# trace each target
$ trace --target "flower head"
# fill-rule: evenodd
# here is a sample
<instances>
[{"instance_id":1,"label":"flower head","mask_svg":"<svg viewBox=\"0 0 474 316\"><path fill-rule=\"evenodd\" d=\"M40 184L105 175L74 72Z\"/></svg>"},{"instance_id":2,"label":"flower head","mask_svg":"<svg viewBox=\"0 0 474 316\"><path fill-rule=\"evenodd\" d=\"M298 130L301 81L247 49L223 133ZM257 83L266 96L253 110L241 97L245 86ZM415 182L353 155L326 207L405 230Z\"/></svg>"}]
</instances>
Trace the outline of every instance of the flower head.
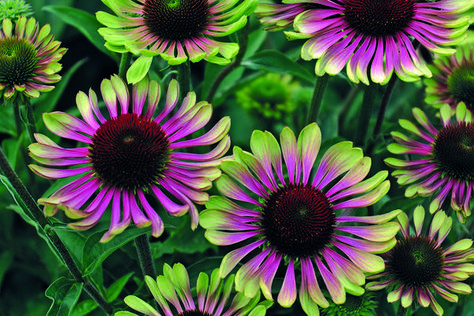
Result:
<instances>
[{"instance_id":1,"label":"flower head","mask_svg":"<svg viewBox=\"0 0 474 316\"><path fill-rule=\"evenodd\" d=\"M256 0L142 0L133 1L129 0L120 1L102 0L117 15L112 15L105 12L97 12L97 19L107 27L99 29L99 33L105 38L107 49L118 52L130 52L141 55L130 69L127 77L128 81L140 80L146 73L151 63L153 56L159 55L171 65L181 64L187 61L197 62L203 59L209 62L220 64L226 64L237 54L239 47L237 43L219 41L215 40L233 33L244 26L247 22L247 15L252 12L256 4ZM138 74L131 76L131 71L142 69Z\"/></svg>"},{"instance_id":2,"label":"flower head","mask_svg":"<svg viewBox=\"0 0 474 316\"><path fill-rule=\"evenodd\" d=\"M448 103L454 109L459 102L464 102L469 109L474 108L474 44L472 45L466 45L458 46L456 54L449 56L439 56L433 60L434 65L430 67L434 77L425 80L427 97L424 101L438 108L444 103Z\"/></svg>"},{"instance_id":3,"label":"flower head","mask_svg":"<svg viewBox=\"0 0 474 316\"><path fill-rule=\"evenodd\" d=\"M406 197L424 196L435 195L430 205L430 212L433 213L443 208L443 203L448 197L451 201L451 206L457 213L461 222L471 214L470 207L471 198L474 188L474 168L472 162L474 158L474 125L471 113L463 103L459 103L453 111L447 103L441 106L440 112L442 128L438 130L431 123L424 112L417 108L413 108L413 114L416 120L422 127L419 127L407 120L401 119L399 125L415 136L411 138L399 132L391 132L396 143L388 145L388 149L392 154L417 155L415 160L403 160L395 158L388 158L384 161L390 166L397 169L392 174L398 178L398 183L402 185L409 185L405 192Z\"/></svg>"},{"instance_id":4,"label":"flower head","mask_svg":"<svg viewBox=\"0 0 474 316\"><path fill-rule=\"evenodd\" d=\"M401 227L402 238L398 240L396 246L384 255L386 268L383 272L370 276L371 279L381 279L366 285L368 290L377 290L389 287L391 291L387 297L388 302L392 303L399 300L404 308L410 307L415 297L422 307L430 306L437 315L442 315L443 311L435 298L436 293L450 302L457 302L459 297L455 294L468 294L472 292L471 287L467 284L460 282L467 279L470 275L474 274L474 265L469 263L472 259L472 240L468 239L460 240L444 249L441 245L451 230L452 218L447 216L443 211L437 212L432 219L428 234L423 234L422 231L425 212L423 206L418 206L413 213L414 233L410 233L409 217L403 212L397 218Z\"/></svg>"},{"instance_id":5,"label":"flower head","mask_svg":"<svg viewBox=\"0 0 474 316\"><path fill-rule=\"evenodd\" d=\"M264 316L268 307L272 305L269 301L260 302L260 293L250 299L238 292L231 301L230 299L234 282L234 275L229 276L226 280L220 278L218 268L213 271L210 278L206 273L200 272L196 285L197 299L192 296L189 277L186 268L181 264L175 264L172 269L169 265L165 264L163 270L163 275L158 276L156 280L147 275L145 278L146 284L161 309L165 315L189 316L235 315L244 316ZM157 310L141 299L132 295L128 295L124 300L127 305L136 311L151 316L161 315ZM132 316L137 314L127 312L117 312L114 316Z\"/></svg>"},{"instance_id":6,"label":"flower head","mask_svg":"<svg viewBox=\"0 0 474 316\"><path fill-rule=\"evenodd\" d=\"M221 165L223 174L216 183L223 196L212 196L200 216L202 226L206 229L205 236L211 242L218 245L238 245L236 249L224 256L220 269L220 275L225 276L246 256L253 252L254 257L241 266L236 274L236 288L250 297L261 288L266 299L272 299L272 283L280 267L285 267L286 272L278 296L278 303L285 307L291 306L297 299L299 279L299 299L303 309L312 315L318 311L318 306L329 307L328 302L322 292L318 282L324 282L332 300L339 305L345 302L346 294L361 295L364 291L361 286L365 281L364 272L383 271L383 259L373 254L386 251L395 245L394 237L399 228L396 223L388 222L400 212L398 211L376 216L355 216L349 212L374 204L390 189L386 171L382 171L365 180L371 165L370 158L364 157L361 149L352 147L351 142L342 142L332 146L325 152L318 166L314 168L321 141L320 129L316 123L306 126L301 132L297 140L290 128L284 128L280 137L281 147L271 133L258 131L253 132L250 145L253 153L243 151L237 146L234 150L234 159L224 160ZM301 278L295 276L299 265L301 269Z\"/></svg>"},{"instance_id":7,"label":"flower head","mask_svg":"<svg viewBox=\"0 0 474 316\"><path fill-rule=\"evenodd\" d=\"M55 87L51 84L58 82L62 77L56 73L61 70L62 66L58 62L62 57L67 49L60 47L60 42L54 40L54 36L50 33L50 26L46 25L39 29L39 25L34 18L27 19L25 16L19 18L14 27L10 19L4 19L0 31L0 96L9 101L13 101L17 95L23 95L27 97L39 97L40 93L52 90Z\"/></svg>"},{"instance_id":8,"label":"flower head","mask_svg":"<svg viewBox=\"0 0 474 316\"><path fill-rule=\"evenodd\" d=\"M31 6L23 0L0 0L0 19L9 18L7 19L15 20L22 16L27 16L32 15Z\"/></svg>"},{"instance_id":9,"label":"flower head","mask_svg":"<svg viewBox=\"0 0 474 316\"><path fill-rule=\"evenodd\" d=\"M368 85L370 81L383 84L388 82L393 72L403 81L416 81L421 76L430 76L431 73L416 51L413 42L415 41L435 53L444 55L454 53L454 49L446 47L462 41L465 31L469 25L469 16L460 14L471 6L471 0L446 0L432 1L406 0L311 0L305 1L287 0L286 3L309 3L318 5L296 16L293 26L297 32L286 32L290 39L309 38L302 48L302 58L306 60L318 59L315 69L317 75L321 76L326 73L333 75L339 73L346 65L347 75L355 83L362 82Z\"/></svg>"},{"instance_id":10,"label":"flower head","mask_svg":"<svg viewBox=\"0 0 474 316\"><path fill-rule=\"evenodd\" d=\"M103 80L101 86L102 96L109 114L104 117L100 111L96 93L91 89L88 95L79 91L76 101L83 120L62 112L45 113L43 117L46 127L55 134L61 137L84 143L86 147L72 148L62 148L45 135L35 134L37 142L29 146L30 154L39 163L57 168L30 165L31 169L40 176L51 179L74 177L69 184L65 185L48 198L42 198L39 202L45 205L45 214L50 217L62 208L70 218L85 218L78 222L72 223L68 226L77 229L88 229L97 223L109 205L111 205L111 226L101 241L106 241L124 230L132 220L139 227L152 226L152 236L159 236L163 230L163 222L147 200L153 195L169 213L178 216L189 211L193 229L198 225L198 215L195 203L205 203L209 196L203 191L211 187L211 182L221 174L216 166L220 157L228 150L230 143L227 133L230 126L229 117L224 118L206 133L196 138L188 137L206 125L212 113L211 105L204 101L196 103L195 92L189 92L178 109L174 111L178 101L178 86L175 80L170 82L163 110L154 117L160 98L160 87L156 81L149 81L147 77L134 86L131 99L126 84L119 76L112 76L110 80ZM197 147L218 143L211 152L197 153ZM193 153L184 152L186 148L193 148ZM71 169L64 169L65 165L76 167ZM148 107L143 107L147 100Z\"/></svg>"}]
</instances>

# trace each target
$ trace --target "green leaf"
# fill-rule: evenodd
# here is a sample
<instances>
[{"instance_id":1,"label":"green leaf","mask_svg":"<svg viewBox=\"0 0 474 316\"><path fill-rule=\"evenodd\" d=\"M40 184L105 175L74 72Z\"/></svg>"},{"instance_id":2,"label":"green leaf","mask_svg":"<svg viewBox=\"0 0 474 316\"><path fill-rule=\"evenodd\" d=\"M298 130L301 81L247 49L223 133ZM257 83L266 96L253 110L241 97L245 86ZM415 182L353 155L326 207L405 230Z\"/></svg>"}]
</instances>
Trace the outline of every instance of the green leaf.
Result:
<instances>
[{"instance_id":1,"label":"green leaf","mask_svg":"<svg viewBox=\"0 0 474 316\"><path fill-rule=\"evenodd\" d=\"M60 277L51 284L47 289L45 293L45 296L51 299L53 302L46 316L68 316L77 302L80 296L82 289L82 284L69 280L64 277Z\"/></svg>"},{"instance_id":2,"label":"green leaf","mask_svg":"<svg viewBox=\"0 0 474 316\"><path fill-rule=\"evenodd\" d=\"M52 13L56 15L60 18L66 23L74 27L80 31L90 42L106 55L110 56L113 60L118 61L118 56L114 53L110 51L105 48L105 41L102 36L101 37L97 31L102 25L98 22L94 16L89 13L82 10L70 7L62 6L47 6L42 9Z\"/></svg>"},{"instance_id":3,"label":"green leaf","mask_svg":"<svg viewBox=\"0 0 474 316\"><path fill-rule=\"evenodd\" d=\"M267 71L269 72L281 74L290 74L298 77L310 83L314 83L315 79L315 75L310 72L305 68L281 52L272 50L265 50L257 53L250 57L244 59L241 65L250 69Z\"/></svg>"},{"instance_id":4,"label":"green leaf","mask_svg":"<svg viewBox=\"0 0 474 316\"><path fill-rule=\"evenodd\" d=\"M178 227L171 231L170 235L164 242L160 243L159 242L151 244L153 256L154 259L158 259L165 254L172 254L177 252L187 254L201 253L210 248L216 247L205 239L203 230L200 226L194 231L190 229L189 216L186 220L182 220Z\"/></svg>"},{"instance_id":5,"label":"green leaf","mask_svg":"<svg viewBox=\"0 0 474 316\"><path fill-rule=\"evenodd\" d=\"M137 237L147 232L146 230L135 227L130 227L120 234L119 234L107 243L101 243L99 242L105 231L98 232L90 236L84 244L83 253L83 268L85 277L91 273L112 253Z\"/></svg>"},{"instance_id":6,"label":"green leaf","mask_svg":"<svg viewBox=\"0 0 474 316\"><path fill-rule=\"evenodd\" d=\"M113 302L119 295L126 284L130 278L134 273L135 272L130 272L117 280L107 289L106 294L106 298L107 302Z\"/></svg>"},{"instance_id":7,"label":"green leaf","mask_svg":"<svg viewBox=\"0 0 474 316\"><path fill-rule=\"evenodd\" d=\"M14 207L13 209L28 223L35 227L37 227L37 225L32 215L29 211L25 203L11 183L6 176L0 174L0 180L7 189L18 207Z\"/></svg>"},{"instance_id":8,"label":"green leaf","mask_svg":"<svg viewBox=\"0 0 474 316\"><path fill-rule=\"evenodd\" d=\"M89 313L96 309L98 306L96 302L92 300L84 300L75 305L74 309L72 311L71 316L80 316L89 315Z\"/></svg>"}]
</instances>

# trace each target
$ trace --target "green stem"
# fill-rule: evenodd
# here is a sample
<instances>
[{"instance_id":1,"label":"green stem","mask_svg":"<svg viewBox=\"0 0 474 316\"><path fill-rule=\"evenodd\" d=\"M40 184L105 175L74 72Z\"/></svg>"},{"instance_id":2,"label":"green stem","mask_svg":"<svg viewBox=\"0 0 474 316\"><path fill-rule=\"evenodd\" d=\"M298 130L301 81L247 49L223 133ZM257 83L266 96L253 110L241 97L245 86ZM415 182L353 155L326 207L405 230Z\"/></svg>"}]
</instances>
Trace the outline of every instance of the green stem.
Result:
<instances>
[{"instance_id":1,"label":"green stem","mask_svg":"<svg viewBox=\"0 0 474 316\"><path fill-rule=\"evenodd\" d=\"M126 73L129 67L131 58L131 54L128 52L121 54L121 58L119 66L119 70L118 74L121 78L125 78L126 77Z\"/></svg>"},{"instance_id":2,"label":"green stem","mask_svg":"<svg viewBox=\"0 0 474 316\"><path fill-rule=\"evenodd\" d=\"M235 58L233 62L226 66L218 75L212 84L207 95L204 99L211 103L220 85L225 78L229 75L231 71L240 66L248 46L249 26L249 22L247 18L247 22L245 26L242 30L240 35L239 46L239 51Z\"/></svg>"},{"instance_id":3,"label":"green stem","mask_svg":"<svg viewBox=\"0 0 474 316\"><path fill-rule=\"evenodd\" d=\"M365 145L368 129L373 107L376 89L379 86L374 83L369 84L371 85L366 86L362 103L359 114L360 114L358 123L358 127L356 131L355 142L356 146L363 146Z\"/></svg>"},{"instance_id":4,"label":"green stem","mask_svg":"<svg viewBox=\"0 0 474 316\"><path fill-rule=\"evenodd\" d=\"M309 124L317 121L319 112L324 94L326 88L329 80L329 74L325 74L322 76L317 78L314 89L311 101L308 109L306 122Z\"/></svg>"},{"instance_id":5,"label":"green stem","mask_svg":"<svg viewBox=\"0 0 474 316\"><path fill-rule=\"evenodd\" d=\"M33 108L31 104L30 98L26 98L25 102L26 108L26 123L25 121L26 128L28 135L30 144L34 142L34 134L37 133Z\"/></svg>"},{"instance_id":6,"label":"green stem","mask_svg":"<svg viewBox=\"0 0 474 316\"><path fill-rule=\"evenodd\" d=\"M191 78L190 63L188 59L187 61L177 66L178 70L177 81L178 79L180 94L180 99L182 100L192 88L191 82Z\"/></svg>"},{"instance_id":7,"label":"green stem","mask_svg":"<svg viewBox=\"0 0 474 316\"><path fill-rule=\"evenodd\" d=\"M75 262L64 243L60 239L55 230L51 228L52 226L51 222L47 219L27 189L23 184L20 178L16 175L2 149L0 147L0 169L4 175L9 181L16 193L24 203L26 207L25 211L30 218L34 219L50 242L54 247L59 255L59 259L64 263L75 280L80 283L84 283L84 288L97 303L107 314L111 314L113 310L112 306L108 303L106 301L95 287L84 279L81 272Z\"/></svg>"},{"instance_id":8,"label":"green stem","mask_svg":"<svg viewBox=\"0 0 474 316\"><path fill-rule=\"evenodd\" d=\"M14 102L12 105L14 110L15 124L16 129L17 133L17 140L21 142L20 136L21 138L22 130L22 121L20 111L20 106L19 102ZM25 146L23 141L20 147L20 152L22 156L25 165L28 165L30 162L30 158L27 151L27 147ZM31 172L27 172L27 174L29 178L29 180L33 179L34 181L34 177L30 177L32 176ZM32 143L31 139L30 138L30 143Z\"/></svg>"},{"instance_id":9,"label":"green stem","mask_svg":"<svg viewBox=\"0 0 474 316\"><path fill-rule=\"evenodd\" d=\"M387 85L383 95L378 114L376 123L374 129L374 137L376 137L381 131L383 120L385 116L386 109L395 86L398 78L398 76L394 75L393 74Z\"/></svg>"},{"instance_id":10,"label":"green stem","mask_svg":"<svg viewBox=\"0 0 474 316\"><path fill-rule=\"evenodd\" d=\"M22 131L22 126L20 114L20 109L19 111L20 106L21 105L16 102L15 102L11 105L13 106L15 121L15 126L17 133L17 139L19 139L21 135Z\"/></svg>"},{"instance_id":11,"label":"green stem","mask_svg":"<svg viewBox=\"0 0 474 316\"><path fill-rule=\"evenodd\" d=\"M152 277L152 278L156 278L156 272L151 252L150 243L149 245L148 235L144 234L139 236L135 238L135 244L141 269L144 276L148 275Z\"/></svg>"}]
</instances>

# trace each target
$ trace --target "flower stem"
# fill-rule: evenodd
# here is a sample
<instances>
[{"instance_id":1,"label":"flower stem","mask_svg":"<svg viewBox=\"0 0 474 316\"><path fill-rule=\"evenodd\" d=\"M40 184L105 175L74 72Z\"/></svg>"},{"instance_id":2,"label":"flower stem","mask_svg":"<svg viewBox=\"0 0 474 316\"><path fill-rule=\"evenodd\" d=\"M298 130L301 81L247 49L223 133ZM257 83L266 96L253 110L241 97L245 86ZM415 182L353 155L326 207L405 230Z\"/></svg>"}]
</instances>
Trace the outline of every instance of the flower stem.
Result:
<instances>
[{"instance_id":1,"label":"flower stem","mask_svg":"<svg viewBox=\"0 0 474 316\"><path fill-rule=\"evenodd\" d=\"M156 272L152 256L149 242L148 237L145 233L135 238L135 244L141 269L144 276L148 275L152 277L152 278L156 278Z\"/></svg>"},{"instance_id":2,"label":"flower stem","mask_svg":"<svg viewBox=\"0 0 474 316\"><path fill-rule=\"evenodd\" d=\"M366 153L369 157L372 153L375 145L375 140L380 133L381 133L382 125L385 115L386 109L390 99L391 95L398 80L398 76L394 75L393 74L387 85L383 94L375 125L373 135L373 137L369 143Z\"/></svg>"},{"instance_id":3,"label":"flower stem","mask_svg":"<svg viewBox=\"0 0 474 316\"><path fill-rule=\"evenodd\" d=\"M129 67L131 58L131 54L128 52L124 53L121 56L119 67L119 71L118 73L119 77L124 78L126 77L126 73Z\"/></svg>"},{"instance_id":4,"label":"flower stem","mask_svg":"<svg viewBox=\"0 0 474 316\"><path fill-rule=\"evenodd\" d=\"M26 108L26 123L25 121L26 128L28 135L30 144L34 142L34 134L37 132L36 127L34 113L31 103L30 99L26 98L25 102Z\"/></svg>"},{"instance_id":5,"label":"flower stem","mask_svg":"<svg viewBox=\"0 0 474 316\"><path fill-rule=\"evenodd\" d=\"M309 124L317 121L320 108L326 87L329 80L329 75L325 74L317 78L314 89L310 105L309 105L307 114L307 118L306 122Z\"/></svg>"},{"instance_id":6,"label":"flower stem","mask_svg":"<svg viewBox=\"0 0 474 316\"><path fill-rule=\"evenodd\" d=\"M239 51L236 56L233 62L228 65L219 73L214 81L211 86L207 95L204 99L211 103L219 87L222 82L231 71L240 66L248 46L249 26L249 22L247 17L247 22L245 26L242 30L240 35L239 46Z\"/></svg>"},{"instance_id":7,"label":"flower stem","mask_svg":"<svg viewBox=\"0 0 474 316\"><path fill-rule=\"evenodd\" d=\"M355 140L355 144L358 146L364 146L365 144L367 134L375 96L375 92L378 86L374 83L373 83L366 86L362 103L359 114L360 114L358 123L358 127L356 131Z\"/></svg>"},{"instance_id":8,"label":"flower stem","mask_svg":"<svg viewBox=\"0 0 474 316\"><path fill-rule=\"evenodd\" d=\"M53 246L56 250L60 260L64 263L75 280L76 282L83 283L86 291L107 314L111 314L113 310L112 306L108 303L106 301L95 287L83 278L82 274L65 245L52 227L51 223L45 216L27 189L12 168L2 149L0 147L0 169L5 177L7 178L16 194L14 195L19 197L26 207L25 211L29 217L35 220L43 234Z\"/></svg>"},{"instance_id":9,"label":"flower stem","mask_svg":"<svg viewBox=\"0 0 474 316\"><path fill-rule=\"evenodd\" d=\"M191 83L191 77L190 64L189 60L177 66L178 70L178 72L177 79L179 83L180 93L181 96L180 99L183 99L192 88Z\"/></svg>"}]
</instances>

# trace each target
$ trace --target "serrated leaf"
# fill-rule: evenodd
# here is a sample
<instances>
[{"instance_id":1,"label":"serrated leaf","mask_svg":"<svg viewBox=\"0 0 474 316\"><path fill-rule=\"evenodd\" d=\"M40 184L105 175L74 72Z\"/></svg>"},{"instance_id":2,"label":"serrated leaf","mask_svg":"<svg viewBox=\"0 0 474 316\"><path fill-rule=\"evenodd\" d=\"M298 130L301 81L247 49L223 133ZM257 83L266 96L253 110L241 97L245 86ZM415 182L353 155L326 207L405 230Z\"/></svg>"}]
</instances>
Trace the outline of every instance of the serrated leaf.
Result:
<instances>
[{"instance_id":1,"label":"serrated leaf","mask_svg":"<svg viewBox=\"0 0 474 316\"><path fill-rule=\"evenodd\" d=\"M105 48L105 41L102 36L101 37L97 31L102 26L95 17L89 13L82 10L70 7L62 6L47 6L42 9L57 15L62 21L74 27L78 30L95 46L102 52L107 55L111 57L113 60L118 61L118 56L114 53Z\"/></svg>"},{"instance_id":2,"label":"serrated leaf","mask_svg":"<svg viewBox=\"0 0 474 316\"><path fill-rule=\"evenodd\" d=\"M46 316L68 316L77 302L79 298L82 291L82 283L77 283L64 277L61 277L56 280L49 286L45 292L45 296L51 299L53 302Z\"/></svg>"},{"instance_id":3,"label":"serrated leaf","mask_svg":"<svg viewBox=\"0 0 474 316\"><path fill-rule=\"evenodd\" d=\"M107 302L113 302L119 295L126 284L130 278L134 273L135 272L131 272L116 280L106 291L106 298Z\"/></svg>"},{"instance_id":4,"label":"serrated leaf","mask_svg":"<svg viewBox=\"0 0 474 316\"><path fill-rule=\"evenodd\" d=\"M242 61L241 65L247 68L257 70L262 70L274 73L283 74L290 74L300 78L310 83L314 83L315 79L315 75L310 72L305 68L281 52L273 50L265 50L257 53L250 57L246 58Z\"/></svg>"}]
</instances>

